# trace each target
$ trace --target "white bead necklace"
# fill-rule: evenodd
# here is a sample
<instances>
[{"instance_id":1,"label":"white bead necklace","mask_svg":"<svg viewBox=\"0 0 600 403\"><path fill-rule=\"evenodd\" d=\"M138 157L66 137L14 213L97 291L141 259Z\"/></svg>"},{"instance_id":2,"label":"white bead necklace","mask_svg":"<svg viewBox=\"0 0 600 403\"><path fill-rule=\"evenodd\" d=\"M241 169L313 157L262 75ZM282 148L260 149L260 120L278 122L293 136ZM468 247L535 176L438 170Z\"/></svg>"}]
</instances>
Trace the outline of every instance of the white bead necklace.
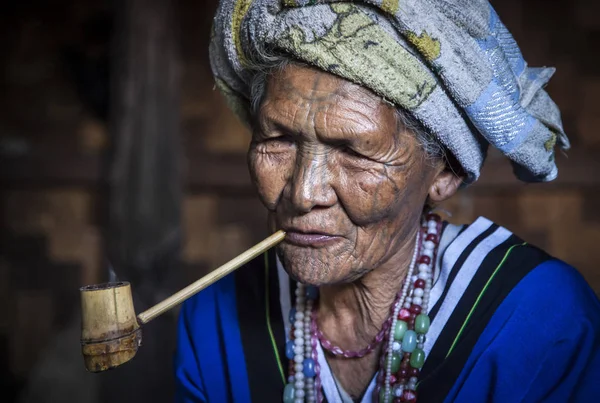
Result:
<instances>
[{"instance_id":1,"label":"white bead necklace","mask_svg":"<svg viewBox=\"0 0 600 403\"><path fill-rule=\"evenodd\" d=\"M398 318L399 311L407 297L409 287L412 281L412 276L418 255L419 249L420 231L416 235L414 250L410 265L403 286L400 297L394 309L392 319L392 324L390 328L390 333L394 331ZM393 346L394 348L393 338L390 336L390 342L387 347L387 351L388 353L386 361L385 388L385 402L388 402L391 394L390 385L392 360ZM399 350L400 346L395 345Z\"/></svg>"},{"instance_id":2,"label":"white bead necklace","mask_svg":"<svg viewBox=\"0 0 600 403\"><path fill-rule=\"evenodd\" d=\"M440 217L434 214L428 214L422 223L423 229L419 233L417 240L422 239L421 248L416 247L399 302L394 308L387 349L383 389L377 394L375 399L379 398L379 403L389 403L393 400L397 399L402 402L416 402L416 388L418 380L417 376L411 376L406 383L399 382L392 388L391 384L394 370L392 369L393 353L402 356L405 347L410 352L419 350L422 361L415 363L414 369L419 372L425 357L423 350L425 339L425 334L429 327L428 307L433 278L433 271L435 267L436 247L439 242L439 235L441 227ZM396 336L395 331L399 319L404 320L402 324L405 330L410 313L414 315L419 312L421 328L416 329L415 316L412 316L412 325L419 334L412 333L417 337L416 344L410 348L403 346L399 340L395 340ZM419 262L417 275L412 274L417 261ZM417 259L420 250L422 255ZM410 330L401 332L407 334ZM420 310L414 311L415 306ZM410 362L413 366L412 356Z\"/></svg>"},{"instance_id":3,"label":"white bead necklace","mask_svg":"<svg viewBox=\"0 0 600 403\"><path fill-rule=\"evenodd\" d=\"M319 368L315 358L316 336L311 333L311 317L314 305L316 288L298 283L295 293L295 307L290 316L290 320L293 324L293 331L286 349L286 354L290 359L293 354L293 371L284 390L283 403L300 403L321 401L320 397Z\"/></svg>"}]
</instances>

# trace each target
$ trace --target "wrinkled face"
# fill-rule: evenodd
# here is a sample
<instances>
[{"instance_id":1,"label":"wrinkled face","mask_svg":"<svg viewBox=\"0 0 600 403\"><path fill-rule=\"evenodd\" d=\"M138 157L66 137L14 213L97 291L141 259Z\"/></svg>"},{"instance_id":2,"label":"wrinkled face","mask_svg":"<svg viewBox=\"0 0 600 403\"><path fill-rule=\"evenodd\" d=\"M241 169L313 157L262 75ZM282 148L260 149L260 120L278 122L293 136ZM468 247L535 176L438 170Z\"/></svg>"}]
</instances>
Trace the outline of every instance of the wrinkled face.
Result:
<instances>
[{"instance_id":1,"label":"wrinkled face","mask_svg":"<svg viewBox=\"0 0 600 403\"><path fill-rule=\"evenodd\" d=\"M304 66L290 65L270 76L263 102L258 113L248 156L251 174L261 199L269 211L271 229L284 229L288 235L277 251L291 276L304 283L319 285L354 281L369 271L392 265L400 247L415 233L430 188L440 170L425 154L412 134L399 123L393 108L367 89L330 74Z\"/></svg>"}]
</instances>

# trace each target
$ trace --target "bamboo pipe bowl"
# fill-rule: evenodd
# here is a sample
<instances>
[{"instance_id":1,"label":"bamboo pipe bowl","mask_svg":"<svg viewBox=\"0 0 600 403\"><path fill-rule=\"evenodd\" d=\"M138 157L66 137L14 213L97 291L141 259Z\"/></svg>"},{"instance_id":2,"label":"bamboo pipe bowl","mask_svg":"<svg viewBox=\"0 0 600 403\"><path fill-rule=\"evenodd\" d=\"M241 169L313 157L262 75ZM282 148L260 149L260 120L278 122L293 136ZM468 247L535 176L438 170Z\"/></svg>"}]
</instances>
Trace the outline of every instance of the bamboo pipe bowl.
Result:
<instances>
[{"instance_id":1,"label":"bamboo pipe bowl","mask_svg":"<svg viewBox=\"0 0 600 403\"><path fill-rule=\"evenodd\" d=\"M115 282L88 286L80 288L82 308L82 327L81 340L82 352L86 369L91 372L99 372L114 368L132 359L135 355L141 343L141 330L135 314L130 284L126 282Z\"/></svg>"},{"instance_id":2,"label":"bamboo pipe bowl","mask_svg":"<svg viewBox=\"0 0 600 403\"><path fill-rule=\"evenodd\" d=\"M209 286L282 241L286 234L282 229L270 236L208 274L145 311L136 316L134 309L130 284L126 282L119 282L85 286L80 289L82 308L82 326L81 345L86 369L91 372L100 372L114 368L131 360L135 355L141 344L141 327L158 316L180 304L200 291Z\"/></svg>"}]
</instances>

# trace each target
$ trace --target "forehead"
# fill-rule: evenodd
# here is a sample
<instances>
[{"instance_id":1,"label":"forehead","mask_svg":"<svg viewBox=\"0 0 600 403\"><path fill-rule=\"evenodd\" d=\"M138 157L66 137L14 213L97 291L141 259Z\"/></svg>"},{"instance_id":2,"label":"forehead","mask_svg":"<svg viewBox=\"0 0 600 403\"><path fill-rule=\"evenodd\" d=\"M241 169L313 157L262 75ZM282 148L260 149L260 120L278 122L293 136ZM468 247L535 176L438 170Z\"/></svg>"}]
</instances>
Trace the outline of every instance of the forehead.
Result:
<instances>
[{"instance_id":1,"label":"forehead","mask_svg":"<svg viewBox=\"0 0 600 403\"><path fill-rule=\"evenodd\" d=\"M315 130L324 129L331 135L350 130L354 132L376 132L384 130L388 133L396 132L396 118L393 106L387 103L383 102L381 98L368 89L332 74L311 67L292 64L273 73L269 78L263 104L259 112L261 120L296 126L305 124L308 119L314 126ZM294 126L294 130L303 129Z\"/></svg>"}]
</instances>

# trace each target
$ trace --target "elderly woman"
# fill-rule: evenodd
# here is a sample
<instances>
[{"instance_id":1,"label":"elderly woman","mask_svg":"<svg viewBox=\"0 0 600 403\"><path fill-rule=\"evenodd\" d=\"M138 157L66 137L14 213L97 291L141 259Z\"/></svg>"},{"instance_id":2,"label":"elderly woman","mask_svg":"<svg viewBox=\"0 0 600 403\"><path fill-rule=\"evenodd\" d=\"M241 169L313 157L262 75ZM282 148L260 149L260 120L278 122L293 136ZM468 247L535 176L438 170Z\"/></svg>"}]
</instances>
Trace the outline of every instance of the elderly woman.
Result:
<instances>
[{"instance_id":1,"label":"elderly woman","mask_svg":"<svg viewBox=\"0 0 600 403\"><path fill-rule=\"evenodd\" d=\"M463 402L588 402L600 399L600 303L580 275L571 267L519 239L509 231L481 217L470 225L456 226L442 221L431 209L477 179L489 144L511 159L516 175L524 181L549 181L557 177L553 147L569 148L557 108L543 88L554 70L527 67L514 40L486 0L366 0L362 1L254 0L223 0L216 15L210 55L217 84L236 113L253 129L248 157L250 172L260 198L269 213L270 230L286 230L286 239L275 249L186 302L181 313L176 364L178 402L416 402L458 401Z\"/></svg>"}]
</instances>

